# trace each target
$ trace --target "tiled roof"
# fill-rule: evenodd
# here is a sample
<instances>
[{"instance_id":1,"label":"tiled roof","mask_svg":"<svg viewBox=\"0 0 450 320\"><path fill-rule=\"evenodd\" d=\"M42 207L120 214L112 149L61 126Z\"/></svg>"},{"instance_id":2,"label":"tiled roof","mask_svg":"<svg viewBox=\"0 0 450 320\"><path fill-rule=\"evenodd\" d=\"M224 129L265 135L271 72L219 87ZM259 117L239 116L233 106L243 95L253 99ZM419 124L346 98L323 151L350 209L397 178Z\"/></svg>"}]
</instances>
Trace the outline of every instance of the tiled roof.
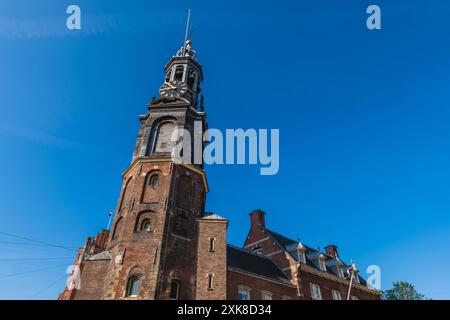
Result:
<instances>
[{"instance_id":1,"label":"tiled roof","mask_svg":"<svg viewBox=\"0 0 450 320\"><path fill-rule=\"evenodd\" d=\"M259 276L280 282L288 285L292 285L289 279L284 274L269 258L249 252L231 245L227 245L227 263L228 267Z\"/></svg>"},{"instance_id":2,"label":"tiled roof","mask_svg":"<svg viewBox=\"0 0 450 320\"><path fill-rule=\"evenodd\" d=\"M266 231L280 244L284 247L289 247L289 246L294 244L297 245L298 241L295 241L284 236L274 231L270 230L266 228Z\"/></svg>"},{"instance_id":3,"label":"tiled roof","mask_svg":"<svg viewBox=\"0 0 450 320\"><path fill-rule=\"evenodd\" d=\"M326 272L334 275L339 276L338 270L337 266L338 266L340 262L343 263L343 268L344 274L349 266L349 265L336 258L318 250L310 247L303 244L306 249L305 253L306 261L306 265L314 268L320 270L318 256L322 254L326 257L325 260ZM293 240L282 235L274 231L270 230L266 228L266 232L271 236L297 261L299 260L297 248L298 241ZM366 287L366 281L359 275L360 283Z\"/></svg>"}]
</instances>

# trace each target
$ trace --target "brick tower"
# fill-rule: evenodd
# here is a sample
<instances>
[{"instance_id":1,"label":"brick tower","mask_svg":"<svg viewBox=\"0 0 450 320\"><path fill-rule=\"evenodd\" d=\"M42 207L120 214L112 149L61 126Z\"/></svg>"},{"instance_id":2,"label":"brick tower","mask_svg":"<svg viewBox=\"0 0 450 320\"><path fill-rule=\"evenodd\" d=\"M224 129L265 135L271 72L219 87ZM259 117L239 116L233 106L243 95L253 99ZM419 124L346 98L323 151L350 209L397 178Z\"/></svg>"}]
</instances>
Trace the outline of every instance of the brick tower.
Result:
<instances>
[{"instance_id":1,"label":"brick tower","mask_svg":"<svg viewBox=\"0 0 450 320\"><path fill-rule=\"evenodd\" d=\"M176 146L172 135L175 128L184 129L194 138L195 130L205 131L206 122L200 86L203 77L201 65L195 59L195 51L191 49L191 44L189 40L166 65L164 82L160 90L160 97L152 100L148 107L149 111L140 118L140 127L132 162L123 174L123 184L107 249L113 258L108 268L102 298L107 299L115 299L123 297L136 297L142 299L196 299L198 250L200 245L207 247L211 245L207 240L199 243L198 224L203 225L205 199L208 188L206 177L201 162L195 165L185 161L173 161L171 152ZM196 157L195 152L202 151L203 147L189 143L182 134L179 140L181 148L180 156L192 160ZM226 234L226 221L218 220L222 233ZM226 265L225 256L223 258L225 271ZM222 245L225 252L226 240ZM203 274L207 279L210 274Z\"/></svg>"},{"instance_id":2,"label":"brick tower","mask_svg":"<svg viewBox=\"0 0 450 320\"><path fill-rule=\"evenodd\" d=\"M140 127L131 163L123 174L123 182L109 238L102 250L97 250L95 255L81 251L78 258L82 284L79 289L66 290L60 295L60 299L194 299L199 298L226 299L226 236L227 220L215 215L204 215L205 201L208 188L206 177L201 160L203 145L201 134L207 127L200 86L203 78L202 68L195 58L196 52L191 49L191 43L188 39L185 44L165 66L165 75L159 98L154 98L148 105L148 113L139 117ZM200 143L189 141L188 137L200 133ZM183 134L172 137L176 129Z\"/></svg>"}]
</instances>

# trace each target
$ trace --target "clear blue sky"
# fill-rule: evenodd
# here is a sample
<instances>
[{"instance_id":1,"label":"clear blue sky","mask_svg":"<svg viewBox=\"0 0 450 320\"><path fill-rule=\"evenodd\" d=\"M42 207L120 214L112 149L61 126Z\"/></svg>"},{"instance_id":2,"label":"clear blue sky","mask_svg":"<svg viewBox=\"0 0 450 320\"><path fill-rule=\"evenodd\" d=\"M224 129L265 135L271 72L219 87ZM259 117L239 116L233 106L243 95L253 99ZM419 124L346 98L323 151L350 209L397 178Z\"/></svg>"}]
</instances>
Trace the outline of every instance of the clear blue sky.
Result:
<instances>
[{"instance_id":1,"label":"clear blue sky","mask_svg":"<svg viewBox=\"0 0 450 320\"><path fill-rule=\"evenodd\" d=\"M204 68L205 80L203 89L210 128L280 128L280 173L275 176L260 176L257 166L210 166L206 168L210 186L206 208L230 219L229 242L241 246L249 226L248 212L256 208L266 210L268 227L315 247L335 243L346 260L354 259L362 270L373 263L381 266L383 290L396 280L410 281L431 298L450 298L450 281L448 276L450 232L450 32L448 24L450 5L447 1L293 1L130 1L36 1L9 0L0 2L0 137L2 180L0 187L0 231L70 247L81 246L87 235L93 235L108 223L107 212L115 207L121 185L121 173L130 162L138 127L137 116L146 112L146 104L155 95L163 79L163 66L182 44L187 8L192 7L193 45ZM72 264L74 251L31 244L27 241L0 235L0 298L54 299L63 288L66 266ZM82 30L70 32L65 27L67 5L77 3L82 9ZM376 3L382 9L382 31L369 31L365 26L367 5Z\"/></svg>"}]
</instances>

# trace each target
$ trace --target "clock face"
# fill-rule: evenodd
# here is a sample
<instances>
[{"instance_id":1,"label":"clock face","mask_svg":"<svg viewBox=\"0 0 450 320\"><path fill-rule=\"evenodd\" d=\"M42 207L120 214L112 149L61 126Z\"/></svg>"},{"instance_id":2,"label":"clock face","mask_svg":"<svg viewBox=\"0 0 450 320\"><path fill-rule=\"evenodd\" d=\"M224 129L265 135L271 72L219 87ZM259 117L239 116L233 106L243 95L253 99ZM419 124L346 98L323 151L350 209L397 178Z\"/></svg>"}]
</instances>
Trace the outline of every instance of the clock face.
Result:
<instances>
[{"instance_id":1,"label":"clock face","mask_svg":"<svg viewBox=\"0 0 450 320\"><path fill-rule=\"evenodd\" d=\"M185 93L188 89L188 85L183 82L176 80L172 81L166 82L160 87L160 93L161 97L176 97L180 96Z\"/></svg>"}]
</instances>

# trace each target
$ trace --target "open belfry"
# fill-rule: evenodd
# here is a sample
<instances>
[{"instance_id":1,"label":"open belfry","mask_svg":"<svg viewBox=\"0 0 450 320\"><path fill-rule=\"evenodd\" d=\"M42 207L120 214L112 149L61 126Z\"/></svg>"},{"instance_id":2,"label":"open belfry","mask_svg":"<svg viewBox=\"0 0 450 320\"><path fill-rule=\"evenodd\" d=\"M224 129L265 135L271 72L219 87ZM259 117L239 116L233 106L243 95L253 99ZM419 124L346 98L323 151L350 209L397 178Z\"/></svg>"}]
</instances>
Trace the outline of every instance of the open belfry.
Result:
<instances>
[{"instance_id":1,"label":"open belfry","mask_svg":"<svg viewBox=\"0 0 450 320\"><path fill-rule=\"evenodd\" d=\"M136 299L151 300L184 299L191 300L214 299L266 300L273 299L380 299L380 292L369 287L356 268L341 261L336 245L326 246L324 252L283 236L267 228L265 213L259 209L250 213L250 229L242 248L226 244L228 220L216 214L205 212L206 195L209 190L205 171L202 164L195 162L175 161L171 155L173 144L172 135L175 129L184 129L194 137L199 127L204 132L207 128L206 115L201 89L203 78L202 67L198 62L190 40L186 40L183 46L167 63L159 97L149 102L147 113L139 117L140 125L131 163L122 175L123 182L111 230L103 230L97 236L88 238L83 247L79 249L72 275L59 299ZM191 159L195 158L194 152L199 146L184 146L182 152L191 152Z\"/></svg>"}]
</instances>

